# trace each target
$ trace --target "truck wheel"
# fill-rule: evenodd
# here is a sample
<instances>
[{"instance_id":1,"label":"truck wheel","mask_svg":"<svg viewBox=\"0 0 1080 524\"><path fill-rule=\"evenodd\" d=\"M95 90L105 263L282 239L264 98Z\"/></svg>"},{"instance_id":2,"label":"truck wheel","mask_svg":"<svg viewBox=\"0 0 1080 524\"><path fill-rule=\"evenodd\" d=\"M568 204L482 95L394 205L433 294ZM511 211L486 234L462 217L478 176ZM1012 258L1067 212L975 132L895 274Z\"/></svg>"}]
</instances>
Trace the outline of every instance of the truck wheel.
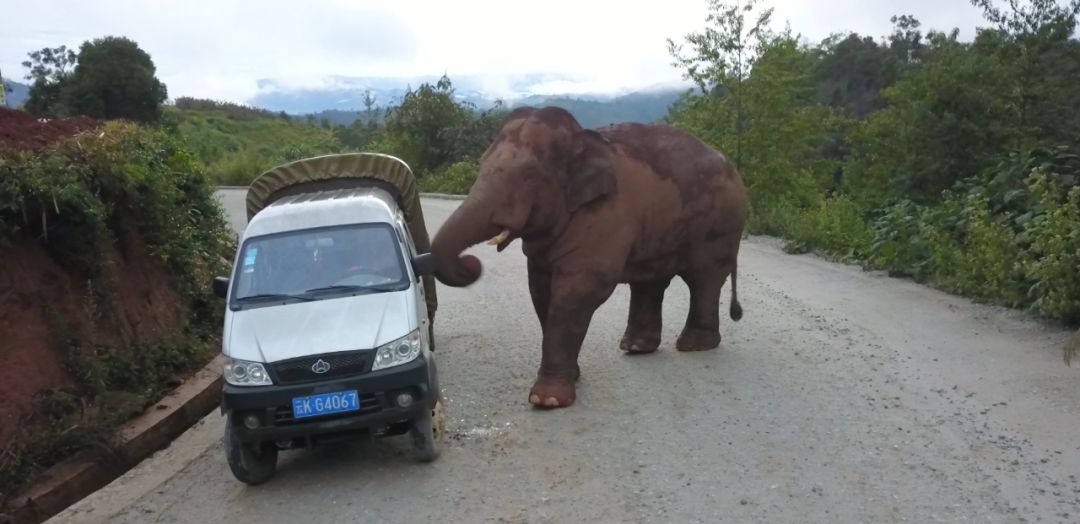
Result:
<instances>
[{"instance_id":1,"label":"truck wheel","mask_svg":"<svg viewBox=\"0 0 1080 524\"><path fill-rule=\"evenodd\" d=\"M427 411L410 422L409 436L415 458L422 462L432 462L440 456L444 437L444 417L442 411L442 402L438 402L433 410Z\"/></svg>"},{"instance_id":2,"label":"truck wheel","mask_svg":"<svg viewBox=\"0 0 1080 524\"><path fill-rule=\"evenodd\" d=\"M275 473L278 454L278 448L272 443L259 443L253 444L240 442L235 435L231 418L226 421L225 444L228 465L234 476L240 481L250 485L258 485L270 479Z\"/></svg>"}]
</instances>

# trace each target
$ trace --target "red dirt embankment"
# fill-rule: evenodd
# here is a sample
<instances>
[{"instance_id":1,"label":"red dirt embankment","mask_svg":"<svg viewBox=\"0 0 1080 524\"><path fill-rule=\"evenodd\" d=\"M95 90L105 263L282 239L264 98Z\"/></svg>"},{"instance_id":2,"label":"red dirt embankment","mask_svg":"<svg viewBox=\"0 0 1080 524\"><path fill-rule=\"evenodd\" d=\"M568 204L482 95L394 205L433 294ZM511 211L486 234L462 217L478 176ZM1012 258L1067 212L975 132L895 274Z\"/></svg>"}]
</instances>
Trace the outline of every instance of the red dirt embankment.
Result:
<instances>
[{"instance_id":1,"label":"red dirt embankment","mask_svg":"<svg viewBox=\"0 0 1080 524\"><path fill-rule=\"evenodd\" d=\"M74 384L64 364L65 356L56 329L61 328L84 345L108 346L157 340L183 326L186 317L175 292L163 283L168 281L168 274L147 252L145 244L137 232L124 231L120 244L108 250L105 283L105 293L115 314L114 319L102 314L104 306L94 304L87 283L63 268L38 242L27 235L6 248L0 272L0 399L0 449L4 446L30 411L38 395L51 389ZM80 351L93 351L93 347L80 347ZM58 320L62 326L52 325Z\"/></svg>"},{"instance_id":2,"label":"red dirt embankment","mask_svg":"<svg viewBox=\"0 0 1080 524\"><path fill-rule=\"evenodd\" d=\"M27 112L4 108L0 108L0 151L34 151L42 149L60 140L71 136L79 132L100 127L103 122L87 117L76 117L41 121Z\"/></svg>"},{"instance_id":3,"label":"red dirt embankment","mask_svg":"<svg viewBox=\"0 0 1080 524\"><path fill-rule=\"evenodd\" d=\"M95 281L98 297L105 297L109 305L96 304L89 282L70 269L71 265L55 258L46 247L47 242L32 226L19 231L9 244L0 244L0 397L0 451L4 450L29 415L36 399L49 390L75 384L65 364L66 357L60 336L65 334L81 342L81 352L93 352L95 347L131 344L157 340L184 327L186 319L179 297L168 285L168 272L149 252L145 240L134 225L138 220L131 211L120 206L115 212L121 219L118 229L113 231L115 242L106 249L102 276ZM0 108L0 153L39 150L76 133L101 126L102 122L87 118L60 119L43 122L24 112Z\"/></svg>"}]
</instances>

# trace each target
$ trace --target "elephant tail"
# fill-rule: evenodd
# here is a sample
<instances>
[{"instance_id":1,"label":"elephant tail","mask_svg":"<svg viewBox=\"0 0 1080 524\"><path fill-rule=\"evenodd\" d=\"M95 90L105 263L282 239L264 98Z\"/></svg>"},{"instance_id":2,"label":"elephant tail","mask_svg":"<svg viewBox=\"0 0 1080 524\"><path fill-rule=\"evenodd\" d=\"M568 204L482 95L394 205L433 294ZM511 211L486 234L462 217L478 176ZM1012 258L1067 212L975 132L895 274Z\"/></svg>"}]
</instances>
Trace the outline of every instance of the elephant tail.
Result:
<instances>
[{"instance_id":1,"label":"elephant tail","mask_svg":"<svg viewBox=\"0 0 1080 524\"><path fill-rule=\"evenodd\" d=\"M731 274L732 296L730 308L730 317L735 321L739 321L743 315L743 311L737 297L737 265L733 265Z\"/></svg>"}]
</instances>

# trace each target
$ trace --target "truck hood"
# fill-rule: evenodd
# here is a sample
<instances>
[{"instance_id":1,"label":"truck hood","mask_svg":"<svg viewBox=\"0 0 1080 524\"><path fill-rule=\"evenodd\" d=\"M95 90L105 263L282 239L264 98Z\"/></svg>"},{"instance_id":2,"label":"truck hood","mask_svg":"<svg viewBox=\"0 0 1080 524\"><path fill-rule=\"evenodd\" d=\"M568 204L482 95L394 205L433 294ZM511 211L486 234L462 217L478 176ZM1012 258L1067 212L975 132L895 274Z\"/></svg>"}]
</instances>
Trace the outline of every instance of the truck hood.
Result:
<instances>
[{"instance_id":1,"label":"truck hood","mask_svg":"<svg viewBox=\"0 0 1080 524\"><path fill-rule=\"evenodd\" d=\"M372 349L406 335L417 328L410 313L415 313L415 306L410 304L407 290L255 308L228 312L226 343L222 353L233 358L266 363L316 354L353 350Z\"/></svg>"}]
</instances>

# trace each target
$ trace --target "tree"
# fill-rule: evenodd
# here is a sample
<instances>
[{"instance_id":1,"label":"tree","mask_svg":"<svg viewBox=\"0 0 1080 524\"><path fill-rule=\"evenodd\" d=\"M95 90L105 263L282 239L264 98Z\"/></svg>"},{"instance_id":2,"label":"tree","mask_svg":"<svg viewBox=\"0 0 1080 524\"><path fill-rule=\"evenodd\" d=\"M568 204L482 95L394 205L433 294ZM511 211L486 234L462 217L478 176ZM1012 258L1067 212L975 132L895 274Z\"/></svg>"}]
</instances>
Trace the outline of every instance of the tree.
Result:
<instances>
[{"instance_id":1,"label":"tree","mask_svg":"<svg viewBox=\"0 0 1080 524\"><path fill-rule=\"evenodd\" d=\"M40 50L28 53L30 60L25 61L21 64L30 70L25 77L28 80L35 81L59 82L64 79L77 62L77 57L74 51L67 49L64 45L54 48L44 48Z\"/></svg>"},{"instance_id":2,"label":"tree","mask_svg":"<svg viewBox=\"0 0 1080 524\"><path fill-rule=\"evenodd\" d=\"M880 45L871 38L852 33L841 39L831 38L826 40L818 51L820 57L814 71L818 102L846 111L849 116L861 120L882 107L881 92L895 82L898 76L898 61L889 48Z\"/></svg>"},{"instance_id":3,"label":"tree","mask_svg":"<svg viewBox=\"0 0 1080 524\"><path fill-rule=\"evenodd\" d=\"M469 107L470 113L475 116L462 125L445 129L443 138L449 142L453 151L451 161L461 161L479 158L492 142L504 123L509 112L501 100L497 100L491 108L478 112Z\"/></svg>"},{"instance_id":4,"label":"tree","mask_svg":"<svg viewBox=\"0 0 1080 524\"><path fill-rule=\"evenodd\" d=\"M83 43L78 56L78 64L65 82L61 92L62 103L71 114L80 114L103 119L128 119L140 122L157 122L161 115L161 105L167 98L166 86L155 77L156 68L150 56L133 41L127 38L110 36Z\"/></svg>"},{"instance_id":5,"label":"tree","mask_svg":"<svg viewBox=\"0 0 1080 524\"><path fill-rule=\"evenodd\" d=\"M754 230L775 234L788 216L782 213L813 207L823 200L833 181L839 162L839 154L825 155L825 149L840 141L845 120L839 112L818 101L818 89L815 76L823 51L804 48L787 30L761 41L755 50L752 69L740 81L728 80L738 92L738 96L726 92L685 97L678 102L669 118L676 125L690 131L721 151L737 151L740 170L753 198ZM702 66L719 71L719 66Z\"/></svg>"},{"instance_id":6,"label":"tree","mask_svg":"<svg viewBox=\"0 0 1080 524\"><path fill-rule=\"evenodd\" d=\"M886 108L875 113L854 133L852 160L847 167L851 188L867 200L883 201L892 198L909 198L917 202L930 203L940 201L942 192L992 164L996 156L1016 146L1017 128L1013 123L1016 112L1012 91L1010 65L996 57L974 52L970 45L957 41L955 32L949 34L930 32L923 63L884 92Z\"/></svg>"},{"instance_id":7,"label":"tree","mask_svg":"<svg viewBox=\"0 0 1080 524\"><path fill-rule=\"evenodd\" d=\"M51 117L60 115L65 112L61 106L61 91L77 61L76 53L63 45L53 48L46 48L28 53L29 59L21 64L30 71L24 77L32 82L29 98L25 104L26 110L38 116Z\"/></svg>"},{"instance_id":8,"label":"tree","mask_svg":"<svg viewBox=\"0 0 1080 524\"><path fill-rule=\"evenodd\" d=\"M418 173L431 173L455 160L455 147L452 130L468 124L470 115L469 111L455 101L452 83L444 74L434 86L425 82L417 89L407 91L400 105L389 109L386 114L385 129L391 147Z\"/></svg>"},{"instance_id":9,"label":"tree","mask_svg":"<svg viewBox=\"0 0 1080 524\"><path fill-rule=\"evenodd\" d=\"M368 125L376 124L377 113L376 102L376 97L372 95L371 90L365 90L362 101L365 109L364 112L364 118Z\"/></svg>"},{"instance_id":10,"label":"tree","mask_svg":"<svg viewBox=\"0 0 1080 524\"><path fill-rule=\"evenodd\" d=\"M890 20L894 25L894 31L889 37L889 48L901 63L909 65L917 64L921 61L925 47L923 34L920 29L922 23L911 15L893 16Z\"/></svg>"},{"instance_id":11,"label":"tree","mask_svg":"<svg viewBox=\"0 0 1080 524\"><path fill-rule=\"evenodd\" d=\"M985 18L995 27L979 31L975 44L977 50L1010 64L1012 90L1017 108L1015 125L1028 140L1029 146L1073 143L1080 132L1080 97L1076 97L1076 86L1080 84L1080 42L1072 38L1077 26L1077 17L1080 12L1080 0L1071 0L1067 6L1062 6L1053 0L1029 0L1025 3L1015 0L1009 0L1007 12L995 7L991 0L972 0L972 4L983 9Z\"/></svg>"},{"instance_id":12,"label":"tree","mask_svg":"<svg viewBox=\"0 0 1080 524\"><path fill-rule=\"evenodd\" d=\"M738 167L742 168L742 138L745 131L745 117L742 107L742 86L757 59L775 38L769 27L773 8L763 9L750 25L746 16L753 11L758 0L751 0L730 4L717 0L708 0L710 12L704 32L685 35L686 43L690 44L691 50L685 54L682 45L668 39L668 50L674 59L672 65L684 69L684 77L696 83L703 93L732 98L735 110L730 115L735 136L735 160Z\"/></svg>"},{"instance_id":13,"label":"tree","mask_svg":"<svg viewBox=\"0 0 1080 524\"><path fill-rule=\"evenodd\" d=\"M345 145L357 150L364 150L377 140L381 131L379 127L378 116L378 110L376 106L376 98L371 94L370 90L366 90L362 99L365 109L351 125L336 127L334 131L339 140Z\"/></svg>"},{"instance_id":14,"label":"tree","mask_svg":"<svg viewBox=\"0 0 1080 524\"><path fill-rule=\"evenodd\" d=\"M983 10L986 19L997 26L997 30L1003 34L1010 35L1018 39L1055 39L1069 36L1075 28L1077 15L1080 14L1080 0L1070 0L1065 8L1055 0L1029 0L1026 6L1020 4L1020 0L1008 0L1009 12L1004 12L995 6L995 0L971 0L972 5Z\"/></svg>"}]
</instances>

